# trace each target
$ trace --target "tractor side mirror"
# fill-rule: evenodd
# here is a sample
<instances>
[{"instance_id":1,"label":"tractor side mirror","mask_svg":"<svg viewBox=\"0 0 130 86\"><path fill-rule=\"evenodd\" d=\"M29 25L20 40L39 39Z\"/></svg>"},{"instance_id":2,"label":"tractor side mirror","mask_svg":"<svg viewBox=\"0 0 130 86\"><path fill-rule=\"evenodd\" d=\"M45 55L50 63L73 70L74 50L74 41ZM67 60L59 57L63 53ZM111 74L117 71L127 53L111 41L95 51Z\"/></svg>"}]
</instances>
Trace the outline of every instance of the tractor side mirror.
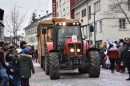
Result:
<instances>
[{"instance_id":1,"label":"tractor side mirror","mask_svg":"<svg viewBox=\"0 0 130 86\"><path fill-rule=\"evenodd\" d=\"M92 26L90 26L90 32L93 32L94 31L94 27Z\"/></svg>"},{"instance_id":2,"label":"tractor side mirror","mask_svg":"<svg viewBox=\"0 0 130 86\"><path fill-rule=\"evenodd\" d=\"M42 34L46 34L47 30L47 27L44 27L42 30Z\"/></svg>"}]
</instances>

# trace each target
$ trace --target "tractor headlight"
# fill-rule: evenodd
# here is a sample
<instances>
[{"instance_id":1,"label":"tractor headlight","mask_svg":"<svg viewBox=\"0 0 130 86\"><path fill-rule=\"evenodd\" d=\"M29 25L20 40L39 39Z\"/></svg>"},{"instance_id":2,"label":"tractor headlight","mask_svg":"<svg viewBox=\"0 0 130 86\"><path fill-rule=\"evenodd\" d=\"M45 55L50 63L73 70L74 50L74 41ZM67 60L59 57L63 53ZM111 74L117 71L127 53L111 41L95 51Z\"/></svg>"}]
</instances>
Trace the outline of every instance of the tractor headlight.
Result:
<instances>
[{"instance_id":1,"label":"tractor headlight","mask_svg":"<svg viewBox=\"0 0 130 86\"><path fill-rule=\"evenodd\" d=\"M74 52L74 49L72 48L71 47L70 52Z\"/></svg>"},{"instance_id":2,"label":"tractor headlight","mask_svg":"<svg viewBox=\"0 0 130 86\"><path fill-rule=\"evenodd\" d=\"M80 52L80 49L77 49L77 52Z\"/></svg>"}]
</instances>

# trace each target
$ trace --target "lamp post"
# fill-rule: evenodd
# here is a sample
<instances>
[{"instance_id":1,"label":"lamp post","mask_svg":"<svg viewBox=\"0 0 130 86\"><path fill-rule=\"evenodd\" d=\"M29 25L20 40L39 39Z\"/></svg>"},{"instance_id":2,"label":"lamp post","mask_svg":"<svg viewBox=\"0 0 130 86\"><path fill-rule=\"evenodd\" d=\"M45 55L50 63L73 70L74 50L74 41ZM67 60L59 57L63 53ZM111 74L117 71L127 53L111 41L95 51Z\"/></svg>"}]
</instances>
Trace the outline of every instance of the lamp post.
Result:
<instances>
[{"instance_id":1,"label":"lamp post","mask_svg":"<svg viewBox=\"0 0 130 86\"><path fill-rule=\"evenodd\" d=\"M93 13L88 14L90 15L94 15L94 45L96 45L96 35L95 24L95 17L96 13L95 12Z\"/></svg>"}]
</instances>

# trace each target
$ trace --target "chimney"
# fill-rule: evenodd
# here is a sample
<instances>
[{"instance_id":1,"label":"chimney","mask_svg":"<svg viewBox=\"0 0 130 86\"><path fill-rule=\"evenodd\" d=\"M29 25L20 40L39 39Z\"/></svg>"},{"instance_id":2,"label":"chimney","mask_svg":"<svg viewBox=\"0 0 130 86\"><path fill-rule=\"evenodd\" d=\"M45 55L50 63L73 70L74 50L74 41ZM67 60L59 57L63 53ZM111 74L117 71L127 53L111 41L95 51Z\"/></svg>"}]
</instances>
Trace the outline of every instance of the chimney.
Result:
<instances>
[{"instance_id":1,"label":"chimney","mask_svg":"<svg viewBox=\"0 0 130 86\"><path fill-rule=\"evenodd\" d=\"M48 15L48 9L46 12L46 15Z\"/></svg>"}]
</instances>

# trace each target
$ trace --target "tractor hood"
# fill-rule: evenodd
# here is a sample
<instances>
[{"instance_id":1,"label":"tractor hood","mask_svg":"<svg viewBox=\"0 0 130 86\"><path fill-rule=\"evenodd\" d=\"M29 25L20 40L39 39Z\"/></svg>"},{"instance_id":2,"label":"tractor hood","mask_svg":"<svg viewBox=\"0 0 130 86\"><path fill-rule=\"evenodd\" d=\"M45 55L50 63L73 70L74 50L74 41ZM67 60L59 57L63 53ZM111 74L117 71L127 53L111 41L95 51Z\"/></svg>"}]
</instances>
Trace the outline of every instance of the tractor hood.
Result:
<instances>
[{"instance_id":1,"label":"tractor hood","mask_svg":"<svg viewBox=\"0 0 130 86\"><path fill-rule=\"evenodd\" d=\"M74 42L73 43L72 38L67 38L66 37L65 42L69 44L73 44ZM81 43L80 39L79 41L78 39L76 43Z\"/></svg>"}]
</instances>

